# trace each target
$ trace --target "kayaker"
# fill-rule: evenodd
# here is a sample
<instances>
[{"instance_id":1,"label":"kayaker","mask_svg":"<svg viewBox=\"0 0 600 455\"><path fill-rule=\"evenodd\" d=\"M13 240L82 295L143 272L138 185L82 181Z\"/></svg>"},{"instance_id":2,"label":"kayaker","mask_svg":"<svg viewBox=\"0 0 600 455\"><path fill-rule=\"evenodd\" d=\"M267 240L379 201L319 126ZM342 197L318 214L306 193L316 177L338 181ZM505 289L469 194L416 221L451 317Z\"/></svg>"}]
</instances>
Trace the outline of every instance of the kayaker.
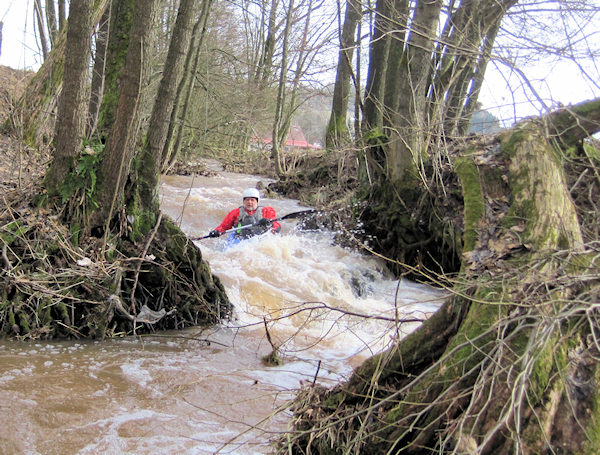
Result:
<instances>
[{"instance_id":1,"label":"kayaker","mask_svg":"<svg viewBox=\"0 0 600 455\"><path fill-rule=\"evenodd\" d=\"M219 237L223 232L235 227L252 225L252 227L238 230L234 232L236 237L245 238L250 237L264 233L270 229L272 233L278 233L281 229L281 225L276 221L270 221L276 219L276 212L273 207L267 206L263 207L259 207L260 196L259 191L255 188L248 188L242 193L243 205L234 209L227 214L222 223L209 233L209 237Z\"/></svg>"}]
</instances>

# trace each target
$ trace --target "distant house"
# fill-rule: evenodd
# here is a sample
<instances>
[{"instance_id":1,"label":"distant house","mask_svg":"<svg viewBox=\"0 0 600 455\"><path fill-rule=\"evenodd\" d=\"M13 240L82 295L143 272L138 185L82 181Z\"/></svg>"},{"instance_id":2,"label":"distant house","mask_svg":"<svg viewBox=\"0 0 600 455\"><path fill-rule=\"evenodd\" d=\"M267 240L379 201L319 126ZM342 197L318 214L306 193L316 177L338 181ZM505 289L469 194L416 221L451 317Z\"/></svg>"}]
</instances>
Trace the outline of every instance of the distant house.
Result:
<instances>
[{"instance_id":1,"label":"distant house","mask_svg":"<svg viewBox=\"0 0 600 455\"><path fill-rule=\"evenodd\" d=\"M314 144L308 143L302 130L299 126L292 126L288 135L284 148L285 152L316 150L322 149L321 148L320 144ZM253 136L250 141L250 147L257 149L270 149L272 146L272 137L270 136Z\"/></svg>"}]
</instances>

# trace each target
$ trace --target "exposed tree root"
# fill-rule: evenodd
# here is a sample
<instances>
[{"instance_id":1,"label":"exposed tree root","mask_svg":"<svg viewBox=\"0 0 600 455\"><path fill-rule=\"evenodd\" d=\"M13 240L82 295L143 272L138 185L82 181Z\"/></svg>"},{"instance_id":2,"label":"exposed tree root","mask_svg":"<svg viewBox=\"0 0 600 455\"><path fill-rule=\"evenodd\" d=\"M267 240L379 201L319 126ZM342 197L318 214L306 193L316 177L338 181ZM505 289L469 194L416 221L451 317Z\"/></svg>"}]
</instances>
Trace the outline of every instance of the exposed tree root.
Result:
<instances>
[{"instance_id":1,"label":"exposed tree root","mask_svg":"<svg viewBox=\"0 0 600 455\"><path fill-rule=\"evenodd\" d=\"M229 316L231 307L220 281L212 275L199 250L170 220L163 219L150 234L138 244L131 243L126 237L111 238L105 245L102 239L92 237L80 239L77 245L73 243L69 227L61 223L58 214L31 206L32 194L15 190L0 200L0 238L2 253L0 280L3 284L0 296L0 331L1 335L32 339L106 337L168 329L179 329L191 325L212 324Z\"/></svg>"},{"instance_id":2,"label":"exposed tree root","mask_svg":"<svg viewBox=\"0 0 600 455\"><path fill-rule=\"evenodd\" d=\"M281 440L280 453L361 454L404 453L424 454L595 453L600 452L600 395L600 246L597 235L598 149L589 150L565 168L576 169L578 175L569 179L577 206L572 205L557 156L534 121L501 138L501 143L471 143L453 162L461 186L463 207L459 211L462 240L462 263L459 278L443 278L453 284L454 296L420 328L386 352L372 357L357 369L349 381L330 390L308 385L293 403L294 418L292 431ZM586 175L581 167L587 159Z\"/></svg>"}]
</instances>

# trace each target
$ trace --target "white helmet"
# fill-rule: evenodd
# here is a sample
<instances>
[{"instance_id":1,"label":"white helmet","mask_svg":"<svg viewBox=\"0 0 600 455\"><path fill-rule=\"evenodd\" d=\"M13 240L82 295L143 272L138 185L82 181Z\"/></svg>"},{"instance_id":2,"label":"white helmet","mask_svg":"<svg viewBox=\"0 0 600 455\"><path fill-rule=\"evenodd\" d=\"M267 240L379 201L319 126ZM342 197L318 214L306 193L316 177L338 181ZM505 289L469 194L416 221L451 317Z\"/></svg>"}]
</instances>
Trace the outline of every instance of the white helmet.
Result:
<instances>
[{"instance_id":1,"label":"white helmet","mask_svg":"<svg viewBox=\"0 0 600 455\"><path fill-rule=\"evenodd\" d=\"M254 188L248 188L244 190L242 197L242 199L249 198L255 198L259 203L260 199L260 195L258 189Z\"/></svg>"}]
</instances>

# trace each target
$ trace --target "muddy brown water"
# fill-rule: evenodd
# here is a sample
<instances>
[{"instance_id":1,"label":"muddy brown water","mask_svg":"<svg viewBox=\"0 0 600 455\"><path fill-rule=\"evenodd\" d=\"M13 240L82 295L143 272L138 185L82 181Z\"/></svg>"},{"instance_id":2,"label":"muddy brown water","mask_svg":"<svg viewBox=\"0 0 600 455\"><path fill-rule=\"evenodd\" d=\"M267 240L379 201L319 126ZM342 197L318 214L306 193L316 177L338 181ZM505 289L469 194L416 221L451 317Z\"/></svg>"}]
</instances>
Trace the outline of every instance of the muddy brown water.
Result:
<instances>
[{"instance_id":1,"label":"muddy brown water","mask_svg":"<svg viewBox=\"0 0 600 455\"><path fill-rule=\"evenodd\" d=\"M269 454L269 441L285 430L290 417L284 406L302 385L316 380L330 386L348 377L354 367L371 355L386 348L396 337L394 318L427 316L438 308L445 293L425 285L392 279L381 262L334 245L332 233L298 231L295 220L284 220L280 235L268 235L228 247L224 238L196 241L215 274L221 278L235 307L235 320L209 330L191 329L140 338L127 338L103 341L33 342L0 341L0 454ZM164 213L175 219L190 236L202 236L215 227L229 210L240 205L241 192L262 179L252 176L221 172L213 177L164 177L161 187L161 205ZM266 367L261 359L272 350L265 336L264 319L276 344L280 344L285 363L277 367ZM274 206L279 216L308 208L288 199L263 199L260 204ZM414 330L417 324L401 324L400 334ZM376 316L367 320L356 314Z\"/></svg>"}]
</instances>

